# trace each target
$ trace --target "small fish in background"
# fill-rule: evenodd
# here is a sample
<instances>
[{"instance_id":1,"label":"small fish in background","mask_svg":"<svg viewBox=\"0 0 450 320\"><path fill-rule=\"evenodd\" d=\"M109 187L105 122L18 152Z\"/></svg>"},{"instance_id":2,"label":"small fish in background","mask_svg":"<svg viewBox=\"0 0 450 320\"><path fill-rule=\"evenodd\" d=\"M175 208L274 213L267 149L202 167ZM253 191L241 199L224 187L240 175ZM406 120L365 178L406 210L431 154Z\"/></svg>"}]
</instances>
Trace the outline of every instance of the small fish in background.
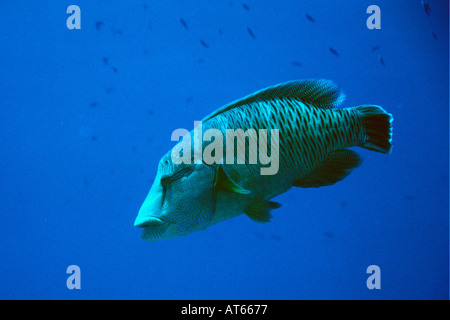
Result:
<instances>
[{"instance_id":1,"label":"small fish in background","mask_svg":"<svg viewBox=\"0 0 450 320\"><path fill-rule=\"evenodd\" d=\"M114 35L123 35L123 33L121 29L118 29L111 27L110 30Z\"/></svg>"},{"instance_id":2,"label":"small fish in background","mask_svg":"<svg viewBox=\"0 0 450 320\"><path fill-rule=\"evenodd\" d=\"M200 40L201 45L206 48L209 48L209 46L204 40Z\"/></svg>"},{"instance_id":3,"label":"small fish in background","mask_svg":"<svg viewBox=\"0 0 450 320\"><path fill-rule=\"evenodd\" d=\"M438 38L436 33L434 32L432 32L433 38L437 40Z\"/></svg>"},{"instance_id":4,"label":"small fish in background","mask_svg":"<svg viewBox=\"0 0 450 320\"><path fill-rule=\"evenodd\" d=\"M427 0L422 0L422 4L427 15L430 15L431 11L430 5L429 4Z\"/></svg>"},{"instance_id":5,"label":"small fish in background","mask_svg":"<svg viewBox=\"0 0 450 320\"><path fill-rule=\"evenodd\" d=\"M334 48L330 47L329 50L330 52L334 54L334 55L338 57L340 55L338 53Z\"/></svg>"},{"instance_id":6,"label":"small fish in background","mask_svg":"<svg viewBox=\"0 0 450 320\"><path fill-rule=\"evenodd\" d=\"M348 203L349 202L344 201L342 202L341 203L341 207L343 208L347 207Z\"/></svg>"},{"instance_id":7,"label":"small fish in background","mask_svg":"<svg viewBox=\"0 0 450 320\"><path fill-rule=\"evenodd\" d=\"M298 61L292 61L291 63L292 65L297 67L301 67L303 65Z\"/></svg>"},{"instance_id":8,"label":"small fish in background","mask_svg":"<svg viewBox=\"0 0 450 320\"><path fill-rule=\"evenodd\" d=\"M105 91L106 94L110 94L114 92L114 88L112 87L108 87Z\"/></svg>"},{"instance_id":9,"label":"small fish in background","mask_svg":"<svg viewBox=\"0 0 450 320\"><path fill-rule=\"evenodd\" d=\"M114 73L118 73L119 72L117 68L113 66L111 66L111 68Z\"/></svg>"},{"instance_id":10,"label":"small fish in background","mask_svg":"<svg viewBox=\"0 0 450 320\"><path fill-rule=\"evenodd\" d=\"M397 107L395 108L399 109L403 109L404 108L404 104L405 103L401 102L395 106Z\"/></svg>"},{"instance_id":11,"label":"small fish in background","mask_svg":"<svg viewBox=\"0 0 450 320\"><path fill-rule=\"evenodd\" d=\"M147 113L148 113L148 115L152 116L154 114L153 110L149 109Z\"/></svg>"},{"instance_id":12,"label":"small fish in background","mask_svg":"<svg viewBox=\"0 0 450 320\"><path fill-rule=\"evenodd\" d=\"M385 65L385 63L383 57L380 55L378 55L378 58L380 62L384 67Z\"/></svg>"},{"instance_id":13,"label":"small fish in background","mask_svg":"<svg viewBox=\"0 0 450 320\"><path fill-rule=\"evenodd\" d=\"M328 231L324 231L326 232L323 232L323 235L327 237L327 238L334 239L335 236L334 233Z\"/></svg>"},{"instance_id":14,"label":"small fish in background","mask_svg":"<svg viewBox=\"0 0 450 320\"><path fill-rule=\"evenodd\" d=\"M92 141L98 141L98 137L96 135L92 135L91 138Z\"/></svg>"},{"instance_id":15,"label":"small fish in background","mask_svg":"<svg viewBox=\"0 0 450 320\"><path fill-rule=\"evenodd\" d=\"M249 6L244 3L242 3L243 8L248 11L250 10Z\"/></svg>"},{"instance_id":16,"label":"small fish in background","mask_svg":"<svg viewBox=\"0 0 450 320\"><path fill-rule=\"evenodd\" d=\"M97 101L93 101L95 102L90 103L90 107L93 108L97 107L99 105Z\"/></svg>"},{"instance_id":17,"label":"small fish in background","mask_svg":"<svg viewBox=\"0 0 450 320\"><path fill-rule=\"evenodd\" d=\"M315 23L315 19L313 17L306 13L305 16L308 20L314 23Z\"/></svg>"},{"instance_id":18,"label":"small fish in background","mask_svg":"<svg viewBox=\"0 0 450 320\"><path fill-rule=\"evenodd\" d=\"M257 232L254 233L254 234L257 238L261 240L265 240L265 235L261 233Z\"/></svg>"},{"instance_id":19,"label":"small fish in background","mask_svg":"<svg viewBox=\"0 0 450 320\"><path fill-rule=\"evenodd\" d=\"M274 234L272 235L271 235L270 239L275 241L279 241L281 240L281 236Z\"/></svg>"},{"instance_id":20,"label":"small fish in background","mask_svg":"<svg viewBox=\"0 0 450 320\"><path fill-rule=\"evenodd\" d=\"M183 27L187 30L189 30L189 28L185 20L181 18L179 19L181 20L179 20Z\"/></svg>"},{"instance_id":21,"label":"small fish in background","mask_svg":"<svg viewBox=\"0 0 450 320\"><path fill-rule=\"evenodd\" d=\"M280 241L282 237L276 234L269 235L265 235L259 232L255 232L254 234L258 239L263 240L267 240Z\"/></svg>"},{"instance_id":22,"label":"small fish in background","mask_svg":"<svg viewBox=\"0 0 450 320\"><path fill-rule=\"evenodd\" d=\"M380 49L380 45L377 45L373 47L371 51L371 52L375 52L379 50Z\"/></svg>"},{"instance_id":23,"label":"small fish in background","mask_svg":"<svg viewBox=\"0 0 450 320\"><path fill-rule=\"evenodd\" d=\"M96 30L100 31L102 27L104 24L105 23L101 21L97 21L95 26L96 28Z\"/></svg>"},{"instance_id":24,"label":"small fish in background","mask_svg":"<svg viewBox=\"0 0 450 320\"><path fill-rule=\"evenodd\" d=\"M223 35L223 30L220 28L218 28L218 31L219 35Z\"/></svg>"},{"instance_id":25,"label":"small fish in background","mask_svg":"<svg viewBox=\"0 0 450 320\"><path fill-rule=\"evenodd\" d=\"M250 35L253 39L257 39L256 38L252 30L248 27L247 26L247 30Z\"/></svg>"},{"instance_id":26,"label":"small fish in background","mask_svg":"<svg viewBox=\"0 0 450 320\"><path fill-rule=\"evenodd\" d=\"M109 63L109 59L107 57L103 57L102 60L104 65L108 65Z\"/></svg>"},{"instance_id":27,"label":"small fish in background","mask_svg":"<svg viewBox=\"0 0 450 320\"><path fill-rule=\"evenodd\" d=\"M192 103L194 99L192 96L188 96L185 100L185 103L188 104Z\"/></svg>"},{"instance_id":28,"label":"small fish in background","mask_svg":"<svg viewBox=\"0 0 450 320\"><path fill-rule=\"evenodd\" d=\"M414 200L414 196L410 195L405 195L405 199L410 201Z\"/></svg>"}]
</instances>

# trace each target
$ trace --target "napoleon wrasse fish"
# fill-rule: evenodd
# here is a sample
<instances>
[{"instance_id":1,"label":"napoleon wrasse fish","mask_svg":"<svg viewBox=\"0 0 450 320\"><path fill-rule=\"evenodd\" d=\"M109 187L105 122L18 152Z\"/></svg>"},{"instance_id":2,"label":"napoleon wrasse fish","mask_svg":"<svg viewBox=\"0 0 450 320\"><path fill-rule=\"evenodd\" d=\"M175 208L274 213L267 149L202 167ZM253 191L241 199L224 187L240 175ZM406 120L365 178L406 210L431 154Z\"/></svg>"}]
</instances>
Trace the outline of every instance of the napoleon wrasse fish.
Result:
<instances>
[{"instance_id":1,"label":"napoleon wrasse fish","mask_svg":"<svg viewBox=\"0 0 450 320\"><path fill-rule=\"evenodd\" d=\"M360 165L361 159L356 152L345 148L356 146L387 154L391 153L392 125L393 117L380 106L372 105L363 105L347 108L337 108L346 98L341 91L332 81L317 79L292 81L264 89L220 108L203 120L203 132L212 128L225 133L226 129L279 129L279 144L278 171L272 175L261 175L260 170L265 164L235 164L221 163L174 164L171 150L160 160L157 174L149 193L142 206L135 221L135 227L143 228L141 238L148 241L158 240L181 236L204 229L219 222L238 216L244 213L253 220L259 222L268 222L271 218L270 211L281 206L270 199L287 191L293 186L305 188L327 186L332 185L348 176L352 170Z\"/></svg>"}]
</instances>

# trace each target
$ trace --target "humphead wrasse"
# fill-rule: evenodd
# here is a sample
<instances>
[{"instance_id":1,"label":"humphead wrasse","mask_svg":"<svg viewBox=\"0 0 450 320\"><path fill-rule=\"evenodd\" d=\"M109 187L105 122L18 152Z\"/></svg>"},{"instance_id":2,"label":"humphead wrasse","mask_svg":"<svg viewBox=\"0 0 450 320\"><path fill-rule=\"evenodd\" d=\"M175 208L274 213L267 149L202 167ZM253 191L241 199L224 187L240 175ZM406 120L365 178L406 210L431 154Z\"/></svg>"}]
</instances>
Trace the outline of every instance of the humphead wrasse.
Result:
<instances>
[{"instance_id":1,"label":"humphead wrasse","mask_svg":"<svg viewBox=\"0 0 450 320\"><path fill-rule=\"evenodd\" d=\"M179 236L183 236L245 213L248 217L257 222L270 222L271 216L270 211L281 206L271 198L288 191L292 186L306 188L328 186L342 180L361 164L361 159L356 152L345 148L357 146L386 154L391 153L392 125L393 117L380 106L368 105L337 109L346 97L332 81L318 79L291 81L267 88L224 106L202 120L202 134L209 129L216 129L226 135L227 129L246 131L264 129L273 134L278 128L279 138L277 148L278 156L273 164L277 169L275 174L261 174L261 169L267 167L267 162L259 160L255 163L249 163L247 154L245 163L229 163L224 161L212 163L206 161L175 164L172 149L160 160L156 177L134 223L135 227L142 228L141 238L150 241L166 239ZM274 141L266 138L267 150L274 150ZM204 151L214 140L202 144ZM228 149L224 146L224 159ZM192 130L190 136L195 136Z\"/></svg>"}]
</instances>

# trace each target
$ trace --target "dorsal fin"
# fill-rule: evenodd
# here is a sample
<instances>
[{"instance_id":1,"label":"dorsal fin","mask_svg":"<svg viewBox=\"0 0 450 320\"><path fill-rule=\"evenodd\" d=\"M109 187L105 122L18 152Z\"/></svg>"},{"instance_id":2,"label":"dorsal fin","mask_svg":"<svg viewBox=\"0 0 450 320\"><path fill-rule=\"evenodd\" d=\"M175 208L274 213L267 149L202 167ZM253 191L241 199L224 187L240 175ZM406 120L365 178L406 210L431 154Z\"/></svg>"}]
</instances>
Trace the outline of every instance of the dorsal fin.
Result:
<instances>
[{"instance_id":1,"label":"dorsal fin","mask_svg":"<svg viewBox=\"0 0 450 320\"><path fill-rule=\"evenodd\" d=\"M263 89L241 99L237 100L218 109L201 121L206 121L222 113L234 108L254 102L275 100L277 99L288 98L296 100L322 108L333 108L338 106L345 100L345 96L333 81L321 79L314 79L310 80L296 80L283 83Z\"/></svg>"}]
</instances>

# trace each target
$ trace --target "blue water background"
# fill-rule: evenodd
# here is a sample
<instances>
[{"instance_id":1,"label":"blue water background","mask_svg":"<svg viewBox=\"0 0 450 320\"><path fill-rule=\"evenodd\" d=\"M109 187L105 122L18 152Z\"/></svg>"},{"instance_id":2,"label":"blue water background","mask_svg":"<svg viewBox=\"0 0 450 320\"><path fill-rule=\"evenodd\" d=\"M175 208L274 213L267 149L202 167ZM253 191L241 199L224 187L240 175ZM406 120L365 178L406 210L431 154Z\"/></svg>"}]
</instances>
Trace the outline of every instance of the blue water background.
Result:
<instances>
[{"instance_id":1,"label":"blue water background","mask_svg":"<svg viewBox=\"0 0 450 320\"><path fill-rule=\"evenodd\" d=\"M0 299L448 299L449 290L449 162L448 1L430 1L431 14L427 15L420 1L288 1L226 0L172 1L1 1L0 12ZM188 236L157 242L143 242L132 224L154 178L160 157L173 146L169 136L177 128L193 129L193 120L199 120L220 106L265 87L292 79L323 78L334 80L348 95L343 107L377 103L394 115L393 153L388 156L355 147L365 162L347 178L334 186L315 189L294 188L274 199L284 205L273 212L273 223L257 224L244 215ZM67 7L73 3L81 7L81 30L66 29ZM381 9L381 30L368 30L366 7L376 3ZM366 285L368 265L379 265L381 272L381 290L369 290ZM68 290L66 268L75 264L81 268L81 290Z\"/></svg>"}]
</instances>

